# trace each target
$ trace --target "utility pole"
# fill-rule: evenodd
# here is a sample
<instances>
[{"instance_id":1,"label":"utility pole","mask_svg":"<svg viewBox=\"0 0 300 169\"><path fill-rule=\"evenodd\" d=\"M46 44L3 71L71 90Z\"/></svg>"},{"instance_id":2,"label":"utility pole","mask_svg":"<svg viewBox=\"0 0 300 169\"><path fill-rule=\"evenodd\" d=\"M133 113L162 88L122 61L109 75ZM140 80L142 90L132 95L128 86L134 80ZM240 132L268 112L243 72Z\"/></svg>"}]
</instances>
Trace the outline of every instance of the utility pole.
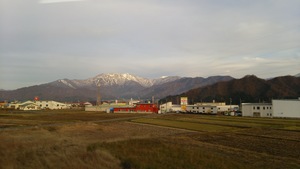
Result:
<instances>
[{"instance_id":1,"label":"utility pole","mask_svg":"<svg viewBox=\"0 0 300 169\"><path fill-rule=\"evenodd\" d=\"M231 106L232 102L232 98L230 98L230 112L232 110Z\"/></svg>"},{"instance_id":2,"label":"utility pole","mask_svg":"<svg viewBox=\"0 0 300 169\"><path fill-rule=\"evenodd\" d=\"M100 84L98 79L97 88L97 106L100 106L101 105L101 101L100 88Z\"/></svg>"}]
</instances>

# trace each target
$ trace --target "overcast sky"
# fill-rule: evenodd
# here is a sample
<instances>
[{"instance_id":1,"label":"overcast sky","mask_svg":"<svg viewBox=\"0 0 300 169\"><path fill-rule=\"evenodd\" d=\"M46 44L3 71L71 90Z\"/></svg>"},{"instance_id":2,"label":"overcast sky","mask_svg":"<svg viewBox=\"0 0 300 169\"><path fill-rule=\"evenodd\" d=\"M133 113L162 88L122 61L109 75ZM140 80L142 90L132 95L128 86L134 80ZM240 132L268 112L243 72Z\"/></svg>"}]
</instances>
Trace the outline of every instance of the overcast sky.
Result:
<instances>
[{"instance_id":1,"label":"overcast sky","mask_svg":"<svg viewBox=\"0 0 300 169\"><path fill-rule=\"evenodd\" d=\"M216 75L230 75L236 78L240 78L248 74L253 74L263 78L286 75L294 75L300 73L300 0L0 0L0 89L12 89L50 82L61 78L76 79L87 79L101 73L129 73L148 78L157 78L163 76L173 75L193 77L206 77Z\"/></svg>"}]
</instances>

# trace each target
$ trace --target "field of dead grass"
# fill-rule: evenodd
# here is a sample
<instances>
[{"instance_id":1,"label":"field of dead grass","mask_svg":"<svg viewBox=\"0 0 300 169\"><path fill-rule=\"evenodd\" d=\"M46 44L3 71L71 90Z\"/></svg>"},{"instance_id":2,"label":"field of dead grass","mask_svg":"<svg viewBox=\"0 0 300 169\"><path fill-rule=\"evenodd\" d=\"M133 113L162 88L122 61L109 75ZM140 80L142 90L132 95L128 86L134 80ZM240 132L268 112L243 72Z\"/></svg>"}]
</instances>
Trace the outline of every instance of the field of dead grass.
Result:
<instances>
[{"instance_id":1,"label":"field of dead grass","mask_svg":"<svg viewBox=\"0 0 300 169\"><path fill-rule=\"evenodd\" d=\"M221 169L234 168L281 168L300 168L300 144L299 119L268 119L233 117L190 115L181 114L161 115L125 114L110 114L94 112L74 111L42 111L40 112L0 112L0 169L17 168L100 168L109 169L150 168L154 169L159 168L169 169L180 168L196 169L207 168L217 168Z\"/></svg>"}]
</instances>

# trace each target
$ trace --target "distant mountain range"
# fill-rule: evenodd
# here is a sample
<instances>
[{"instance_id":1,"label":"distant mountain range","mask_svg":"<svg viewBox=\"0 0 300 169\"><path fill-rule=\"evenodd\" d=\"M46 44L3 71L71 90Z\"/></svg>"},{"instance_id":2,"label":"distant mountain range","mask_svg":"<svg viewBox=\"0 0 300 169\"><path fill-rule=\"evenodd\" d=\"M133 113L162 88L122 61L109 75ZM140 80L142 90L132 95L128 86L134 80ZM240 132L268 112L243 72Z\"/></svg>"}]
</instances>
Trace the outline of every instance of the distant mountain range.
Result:
<instances>
[{"instance_id":1,"label":"distant mountain range","mask_svg":"<svg viewBox=\"0 0 300 169\"><path fill-rule=\"evenodd\" d=\"M161 101L173 101L174 103L178 103L179 98L183 96L188 97L190 105L197 102L213 102L211 101L225 102L228 104L239 104L242 102L271 102L272 99L295 99L300 97L300 77L290 76L286 76L278 77L267 80L259 78L255 76L245 76L244 78L238 79L234 79L230 81L226 81L220 82L202 87L196 88L182 94L168 97Z\"/></svg>"},{"instance_id":2,"label":"distant mountain range","mask_svg":"<svg viewBox=\"0 0 300 169\"><path fill-rule=\"evenodd\" d=\"M176 95L190 90L194 88L210 85L219 82L232 80L233 78L229 76L215 76L206 78L198 77L193 78L187 77L171 76L154 79L149 79L133 75L127 73L123 74L113 73L107 74L100 74L92 78L81 80L76 80L62 79L52 82L44 84L21 88L16 90L5 91L5 90L0 91L0 100L31 100L36 96L40 97L41 100L73 101L89 101L96 100L98 87L100 90L101 97L103 100L114 99L127 99L131 98L138 99L148 99L153 96L156 98L162 98L171 95Z\"/></svg>"}]
</instances>

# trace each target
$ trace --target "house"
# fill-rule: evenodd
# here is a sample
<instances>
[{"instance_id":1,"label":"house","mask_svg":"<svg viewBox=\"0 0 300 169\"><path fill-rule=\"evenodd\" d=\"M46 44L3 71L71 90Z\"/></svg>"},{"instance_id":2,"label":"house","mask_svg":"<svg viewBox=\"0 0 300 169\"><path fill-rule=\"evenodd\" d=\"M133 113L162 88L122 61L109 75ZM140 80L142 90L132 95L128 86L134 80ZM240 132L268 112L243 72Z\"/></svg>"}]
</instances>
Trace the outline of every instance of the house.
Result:
<instances>
[{"instance_id":1,"label":"house","mask_svg":"<svg viewBox=\"0 0 300 169\"><path fill-rule=\"evenodd\" d=\"M296 118L300 118L300 97L297 101L297 99L293 100L272 100L273 108L273 117L281 117Z\"/></svg>"},{"instance_id":2,"label":"house","mask_svg":"<svg viewBox=\"0 0 300 169\"><path fill-rule=\"evenodd\" d=\"M242 103L242 116L257 117L272 117L273 115L272 104L270 103Z\"/></svg>"}]
</instances>

